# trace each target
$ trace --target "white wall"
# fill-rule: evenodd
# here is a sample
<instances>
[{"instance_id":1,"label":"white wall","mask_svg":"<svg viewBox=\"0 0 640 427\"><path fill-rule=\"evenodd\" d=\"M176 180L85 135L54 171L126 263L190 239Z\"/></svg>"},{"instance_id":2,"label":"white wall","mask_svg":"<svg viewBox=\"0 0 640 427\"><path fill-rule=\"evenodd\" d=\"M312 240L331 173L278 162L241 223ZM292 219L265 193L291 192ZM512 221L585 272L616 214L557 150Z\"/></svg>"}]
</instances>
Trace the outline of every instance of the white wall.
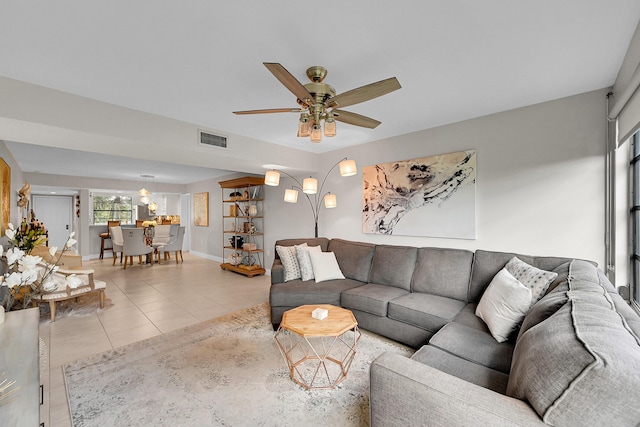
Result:
<instances>
[{"instance_id":1,"label":"white wall","mask_svg":"<svg viewBox=\"0 0 640 427\"><path fill-rule=\"evenodd\" d=\"M219 182L248 175L238 173L199 182L188 185L188 189L190 194L190 203L193 207L193 194L203 192L209 192L209 227L198 226L194 226L192 218L181 218L181 224L189 227L190 233L190 251L198 255L207 257L217 261L221 261L223 257L223 244L222 191Z\"/></svg>"},{"instance_id":2,"label":"white wall","mask_svg":"<svg viewBox=\"0 0 640 427\"><path fill-rule=\"evenodd\" d=\"M593 260L604 265L604 174L606 89L596 91L427 130L325 154L320 159L321 176L340 158L347 157L357 160L359 172L355 177L341 178L336 170L329 177L326 188L338 195L338 208L329 210L322 209L320 216L320 235L363 241L389 244L511 251L525 254L566 256ZM362 168L367 165L452 152L465 149L477 149L477 178L476 211L477 239L471 240L363 234L361 230L362 187ZM313 230L306 222L311 216L300 203L293 209L280 202L284 189L280 188L276 198L271 200L269 236L271 242L280 237L310 236ZM277 217L272 223L271 214Z\"/></svg>"}]
</instances>

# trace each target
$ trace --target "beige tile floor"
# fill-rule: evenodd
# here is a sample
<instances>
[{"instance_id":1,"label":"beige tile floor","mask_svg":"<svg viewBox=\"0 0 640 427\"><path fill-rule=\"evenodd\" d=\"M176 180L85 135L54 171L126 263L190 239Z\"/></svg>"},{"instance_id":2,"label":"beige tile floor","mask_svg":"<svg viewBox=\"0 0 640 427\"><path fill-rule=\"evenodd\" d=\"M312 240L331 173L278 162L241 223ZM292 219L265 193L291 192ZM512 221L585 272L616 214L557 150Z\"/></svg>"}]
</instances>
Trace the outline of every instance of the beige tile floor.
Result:
<instances>
[{"instance_id":1,"label":"beige tile floor","mask_svg":"<svg viewBox=\"0 0 640 427\"><path fill-rule=\"evenodd\" d=\"M104 310L91 310L80 315L61 316L52 323L46 314L40 317L40 336L45 345L46 353L41 381L44 385L45 401L41 411L41 419L46 426L59 427L71 426L63 375L62 366L72 361L151 337L267 301L270 279L267 275L250 278L220 269L219 263L184 252L184 263L176 265L175 260L159 265L138 265L134 259L134 266L124 270L120 264L112 265L112 259L85 261L82 266L95 269L94 278L107 281L106 295L109 302Z\"/></svg>"}]
</instances>

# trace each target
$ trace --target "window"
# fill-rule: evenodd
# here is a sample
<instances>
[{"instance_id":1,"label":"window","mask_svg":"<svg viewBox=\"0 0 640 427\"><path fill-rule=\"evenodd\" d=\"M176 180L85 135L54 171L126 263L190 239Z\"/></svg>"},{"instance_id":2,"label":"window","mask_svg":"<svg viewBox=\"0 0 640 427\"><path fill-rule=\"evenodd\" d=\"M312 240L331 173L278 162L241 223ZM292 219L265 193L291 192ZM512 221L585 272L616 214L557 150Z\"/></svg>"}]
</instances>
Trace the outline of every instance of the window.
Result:
<instances>
[{"instance_id":1,"label":"window","mask_svg":"<svg viewBox=\"0 0 640 427\"><path fill-rule=\"evenodd\" d=\"M632 223L632 262L633 278L632 295L631 299L640 307L640 132L633 136L632 141L633 157L631 161L632 191L631 221Z\"/></svg>"},{"instance_id":2,"label":"window","mask_svg":"<svg viewBox=\"0 0 640 427\"><path fill-rule=\"evenodd\" d=\"M122 224L132 224L133 213L132 198L128 197L104 195L93 195L93 223L97 225L105 224L106 225L109 220L120 220Z\"/></svg>"}]
</instances>

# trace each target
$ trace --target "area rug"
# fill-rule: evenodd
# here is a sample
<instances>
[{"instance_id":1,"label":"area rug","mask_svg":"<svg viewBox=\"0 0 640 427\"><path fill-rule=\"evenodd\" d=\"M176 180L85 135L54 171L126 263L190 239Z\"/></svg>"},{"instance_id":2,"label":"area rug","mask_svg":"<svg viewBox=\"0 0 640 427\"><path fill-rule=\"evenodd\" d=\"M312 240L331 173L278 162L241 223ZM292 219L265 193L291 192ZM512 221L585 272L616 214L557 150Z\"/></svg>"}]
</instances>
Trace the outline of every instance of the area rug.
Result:
<instances>
[{"instance_id":1,"label":"area rug","mask_svg":"<svg viewBox=\"0 0 640 427\"><path fill-rule=\"evenodd\" d=\"M275 341L269 318L269 307L266 303L68 364L64 370L73 427L106 426L303 426L321 425L369 426L369 365L376 357L387 350L410 356L411 350L370 333L364 333L358 345L356 355L346 379L333 389L308 391L291 381L284 361Z\"/></svg>"},{"instance_id":2,"label":"area rug","mask_svg":"<svg viewBox=\"0 0 640 427\"><path fill-rule=\"evenodd\" d=\"M114 305L111 299L105 298L104 308L100 308L100 301L99 294L94 293L87 295L82 295L76 300L69 300L56 302L56 321L66 317L79 317L92 316L106 310ZM40 312L40 323L51 323L50 312L50 307L48 303L42 303L38 305Z\"/></svg>"}]
</instances>

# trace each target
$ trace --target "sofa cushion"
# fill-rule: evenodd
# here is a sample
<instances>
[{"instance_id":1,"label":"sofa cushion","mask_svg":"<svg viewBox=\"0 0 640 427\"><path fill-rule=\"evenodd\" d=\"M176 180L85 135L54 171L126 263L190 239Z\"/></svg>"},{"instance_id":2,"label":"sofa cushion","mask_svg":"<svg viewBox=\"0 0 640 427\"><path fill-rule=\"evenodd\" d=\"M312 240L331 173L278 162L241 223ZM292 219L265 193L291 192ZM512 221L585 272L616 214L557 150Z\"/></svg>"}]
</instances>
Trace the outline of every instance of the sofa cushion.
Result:
<instances>
[{"instance_id":1,"label":"sofa cushion","mask_svg":"<svg viewBox=\"0 0 640 427\"><path fill-rule=\"evenodd\" d=\"M288 246L301 245L306 242L308 246L320 246L323 252L328 250L329 239L321 237L322 238L307 238L289 239L285 239L277 240L275 243L276 246ZM275 259L279 259L277 252L275 255Z\"/></svg>"},{"instance_id":2,"label":"sofa cushion","mask_svg":"<svg viewBox=\"0 0 640 427\"><path fill-rule=\"evenodd\" d=\"M332 280L319 283L312 281L304 281L298 280L282 283L272 284L270 289L269 300L271 306L284 307L295 307L308 304L325 304L340 305L340 296L343 291L363 285L364 283L348 279Z\"/></svg>"},{"instance_id":3,"label":"sofa cushion","mask_svg":"<svg viewBox=\"0 0 640 427\"><path fill-rule=\"evenodd\" d=\"M366 284L366 285L350 289L342 293L341 298L341 303L342 307L361 311L381 316L386 316L387 312L388 302L400 296L407 294L409 292L392 286L372 284Z\"/></svg>"},{"instance_id":4,"label":"sofa cushion","mask_svg":"<svg viewBox=\"0 0 640 427\"><path fill-rule=\"evenodd\" d=\"M387 316L393 319L428 330L433 332L437 331L454 318L465 306L465 302L449 298L423 293L410 293L390 301L388 305L388 312Z\"/></svg>"},{"instance_id":5,"label":"sofa cushion","mask_svg":"<svg viewBox=\"0 0 640 427\"><path fill-rule=\"evenodd\" d=\"M571 262L569 261L564 263L563 263L556 267L552 271L558 274L558 275L550 285L547 289L546 294L553 292L558 286L562 284L566 284L567 278L569 274L569 267ZM564 291L569 290L567 286Z\"/></svg>"},{"instance_id":6,"label":"sofa cushion","mask_svg":"<svg viewBox=\"0 0 640 427\"><path fill-rule=\"evenodd\" d=\"M508 341L499 344L489 333L463 325L459 323L451 322L445 326L430 339L429 344L455 355L461 358L495 370L503 373L508 374L511 368L512 355L514 348L514 341Z\"/></svg>"},{"instance_id":7,"label":"sofa cushion","mask_svg":"<svg viewBox=\"0 0 640 427\"><path fill-rule=\"evenodd\" d=\"M485 321L493 337L499 342L503 342L507 340L513 331L517 329L527 312L530 306L532 298L532 290L524 285L518 280L504 267L496 275L484 293L476 309L476 315Z\"/></svg>"},{"instance_id":8,"label":"sofa cushion","mask_svg":"<svg viewBox=\"0 0 640 427\"><path fill-rule=\"evenodd\" d=\"M556 312L569 301L565 292L552 292L544 297L533 306L526 315L519 330L519 337L530 328L545 320Z\"/></svg>"},{"instance_id":9,"label":"sofa cushion","mask_svg":"<svg viewBox=\"0 0 640 427\"><path fill-rule=\"evenodd\" d=\"M533 266L546 271L551 271L563 263L571 260L567 258L549 257L536 257L512 253L497 252L480 250L476 250L474 254L474 258L470 284L468 302L478 302L482 294L493 278L507 263L510 259L516 256L521 260Z\"/></svg>"},{"instance_id":10,"label":"sofa cushion","mask_svg":"<svg viewBox=\"0 0 640 427\"><path fill-rule=\"evenodd\" d=\"M422 292L466 301L468 296L468 290L473 258L473 252L467 250L432 248L418 248L417 260L412 279L411 286L412 292Z\"/></svg>"},{"instance_id":11,"label":"sofa cushion","mask_svg":"<svg viewBox=\"0 0 640 427\"><path fill-rule=\"evenodd\" d=\"M487 388L501 394L505 394L507 389L508 375L506 374L459 357L432 345L425 345L414 354L411 358L422 363L459 378L482 387Z\"/></svg>"},{"instance_id":12,"label":"sofa cushion","mask_svg":"<svg viewBox=\"0 0 640 427\"><path fill-rule=\"evenodd\" d=\"M483 331L487 333L490 333L486 324L484 321L475 315L477 304L473 303L469 303L457 314L453 320L453 322L460 323L466 326Z\"/></svg>"},{"instance_id":13,"label":"sofa cushion","mask_svg":"<svg viewBox=\"0 0 640 427\"><path fill-rule=\"evenodd\" d=\"M593 266L589 268L575 260L568 281L567 303L545 320L530 328L520 336L514 352L512 369L507 389L507 395L520 399L526 399L546 423L554 425L636 425L640 419L640 408L637 404L640 399L640 340L629 328L623 317L617 310L606 290L600 282L602 278Z\"/></svg>"},{"instance_id":14,"label":"sofa cushion","mask_svg":"<svg viewBox=\"0 0 640 427\"><path fill-rule=\"evenodd\" d=\"M345 277L350 279L357 280L361 282L368 282L373 256L376 246L375 244L355 242L339 239L332 239L329 243L327 250L334 252L338 261L341 270Z\"/></svg>"},{"instance_id":15,"label":"sofa cushion","mask_svg":"<svg viewBox=\"0 0 640 427\"><path fill-rule=\"evenodd\" d=\"M530 307L544 296L549 286L555 279L559 273L542 270L528 264L522 261L517 257L513 257L506 265L505 268L512 276L522 284L531 290L532 294L531 296Z\"/></svg>"},{"instance_id":16,"label":"sofa cushion","mask_svg":"<svg viewBox=\"0 0 640 427\"><path fill-rule=\"evenodd\" d=\"M417 251L416 247L378 245L375 250L369 281L371 283L396 287L410 291L411 280L416 263Z\"/></svg>"}]
</instances>

